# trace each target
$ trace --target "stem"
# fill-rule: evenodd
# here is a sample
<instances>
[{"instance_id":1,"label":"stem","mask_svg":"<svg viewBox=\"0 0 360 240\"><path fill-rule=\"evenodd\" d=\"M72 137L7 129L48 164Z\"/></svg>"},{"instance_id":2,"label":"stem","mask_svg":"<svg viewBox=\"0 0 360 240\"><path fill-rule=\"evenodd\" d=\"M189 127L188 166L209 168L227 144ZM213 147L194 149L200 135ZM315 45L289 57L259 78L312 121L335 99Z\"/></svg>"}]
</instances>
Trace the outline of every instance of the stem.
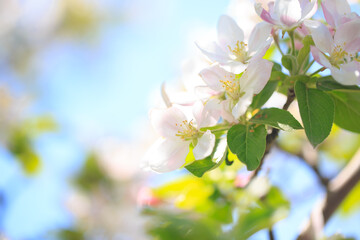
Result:
<instances>
[{"instance_id":1,"label":"stem","mask_svg":"<svg viewBox=\"0 0 360 240\"><path fill-rule=\"evenodd\" d=\"M269 234L269 240L275 240L274 234L272 228L269 228L268 232Z\"/></svg>"},{"instance_id":2,"label":"stem","mask_svg":"<svg viewBox=\"0 0 360 240\"><path fill-rule=\"evenodd\" d=\"M279 129L273 128L272 132L266 136L266 147L265 152L262 158L259 166L255 171L252 177L252 178L256 177L259 172L260 171L264 161L264 159L269 152L279 134ZM293 102L295 98L295 94L294 89L290 88L288 91L287 100L282 109L285 110L287 110L292 102Z\"/></svg>"},{"instance_id":3,"label":"stem","mask_svg":"<svg viewBox=\"0 0 360 240\"><path fill-rule=\"evenodd\" d=\"M278 36L274 34L273 33L273 37L275 44L282 56L284 56L284 54L280 47L279 42Z\"/></svg>"},{"instance_id":4,"label":"stem","mask_svg":"<svg viewBox=\"0 0 360 240\"><path fill-rule=\"evenodd\" d=\"M292 55L296 57L295 42L294 35L294 31L289 31L288 33L291 40L292 50Z\"/></svg>"},{"instance_id":5,"label":"stem","mask_svg":"<svg viewBox=\"0 0 360 240\"><path fill-rule=\"evenodd\" d=\"M304 75L306 73L313 64L315 61L316 60L312 60L304 70Z\"/></svg>"},{"instance_id":6,"label":"stem","mask_svg":"<svg viewBox=\"0 0 360 240\"><path fill-rule=\"evenodd\" d=\"M323 67L319 69L310 75L310 77L311 77L322 71L323 71L327 68Z\"/></svg>"}]
</instances>

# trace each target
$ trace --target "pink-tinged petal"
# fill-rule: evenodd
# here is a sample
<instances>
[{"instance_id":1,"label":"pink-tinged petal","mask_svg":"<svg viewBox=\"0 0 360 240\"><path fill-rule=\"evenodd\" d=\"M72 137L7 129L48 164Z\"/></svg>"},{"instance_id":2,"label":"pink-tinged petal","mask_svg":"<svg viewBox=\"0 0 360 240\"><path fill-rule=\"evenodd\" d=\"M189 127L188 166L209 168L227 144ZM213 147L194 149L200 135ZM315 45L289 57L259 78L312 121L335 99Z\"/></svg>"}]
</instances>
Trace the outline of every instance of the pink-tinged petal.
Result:
<instances>
[{"instance_id":1,"label":"pink-tinged petal","mask_svg":"<svg viewBox=\"0 0 360 240\"><path fill-rule=\"evenodd\" d=\"M178 132L179 128L177 125L181 124L183 121L187 120L186 116L181 110L174 106L166 109L152 109L150 112L150 118L152 125L157 132L162 136L168 138L177 138L176 135Z\"/></svg>"},{"instance_id":2,"label":"pink-tinged petal","mask_svg":"<svg viewBox=\"0 0 360 240\"><path fill-rule=\"evenodd\" d=\"M214 42L213 42L209 44L204 48L200 47L197 43L195 43L202 53L213 62L225 63L229 61L230 58L229 57L226 52L225 52Z\"/></svg>"},{"instance_id":3,"label":"pink-tinged petal","mask_svg":"<svg viewBox=\"0 0 360 240\"><path fill-rule=\"evenodd\" d=\"M239 119L243 114L245 114L252 101L254 93L253 91L248 91L243 95L235 105L232 110L232 115L233 115L235 119Z\"/></svg>"},{"instance_id":4,"label":"pink-tinged petal","mask_svg":"<svg viewBox=\"0 0 360 240\"><path fill-rule=\"evenodd\" d=\"M219 81L221 80L225 80L226 78L235 77L235 74L230 73L226 71L217 64L215 64L211 66L202 70L199 74L202 78L205 83L212 89L219 92L223 91L222 85L224 85Z\"/></svg>"},{"instance_id":5,"label":"pink-tinged petal","mask_svg":"<svg viewBox=\"0 0 360 240\"><path fill-rule=\"evenodd\" d=\"M300 0L300 4L302 11L302 17L301 17L304 21L304 19L308 19L310 18L316 13L317 9L317 0Z\"/></svg>"},{"instance_id":6,"label":"pink-tinged petal","mask_svg":"<svg viewBox=\"0 0 360 240\"><path fill-rule=\"evenodd\" d=\"M221 94L221 92L220 91L216 91L210 88L206 85L207 86L198 86L194 88L194 91L196 95L199 99L204 100L205 100L214 96Z\"/></svg>"},{"instance_id":7,"label":"pink-tinged petal","mask_svg":"<svg viewBox=\"0 0 360 240\"><path fill-rule=\"evenodd\" d=\"M318 21L309 20L305 20L303 24L307 27L311 34L315 44L317 48L321 51L325 53L331 53L333 45L333 39L331 34L327 27L325 25Z\"/></svg>"},{"instance_id":8,"label":"pink-tinged petal","mask_svg":"<svg viewBox=\"0 0 360 240\"><path fill-rule=\"evenodd\" d=\"M338 27L334 36L334 41L335 45L339 45L346 46L344 50L350 53L354 53L359 51L360 47L357 43L359 42L360 36L360 19L355 19L342 25Z\"/></svg>"},{"instance_id":9,"label":"pink-tinged petal","mask_svg":"<svg viewBox=\"0 0 360 240\"><path fill-rule=\"evenodd\" d=\"M322 65L320 61L320 54L322 54L316 47L312 46L311 45L311 49L310 47L312 55L315 61Z\"/></svg>"},{"instance_id":10,"label":"pink-tinged petal","mask_svg":"<svg viewBox=\"0 0 360 240\"><path fill-rule=\"evenodd\" d=\"M196 123L198 129L203 128L201 127L213 126L218 122L219 118L218 116L216 119L216 114L212 113L214 112L209 111L210 109L205 107L203 103L201 101L197 101L193 106L193 116L195 117Z\"/></svg>"},{"instance_id":11,"label":"pink-tinged petal","mask_svg":"<svg viewBox=\"0 0 360 240\"><path fill-rule=\"evenodd\" d=\"M275 13L279 17L280 21L288 27L290 28L294 26L301 18L302 16L300 4L298 0L277 0L276 2L275 0L274 11L274 15Z\"/></svg>"},{"instance_id":12,"label":"pink-tinged petal","mask_svg":"<svg viewBox=\"0 0 360 240\"><path fill-rule=\"evenodd\" d=\"M340 22L340 21L343 16L351 13L351 9L350 6L346 0L326 0L321 3L325 19L331 26L335 28Z\"/></svg>"},{"instance_id":13,"label":"pink-tinged petal","mask_svg":"<svg viewBox=\"0 0 360 240\"><path fill-rule=\"evenodd\" d=\"M205 158L211 155L212 152L215 145L215 141L216 139L214 134L212 134L210 130L207 130L198 140L198 142L194 148L193 150L193 154L196 160L200 160Z\"/></svg>"},{"instance_id":14,"label":"pink-tinged petal","mask_svg":"<svg viewBox=\"0 0 360 240\"><path fill-rule=\"evenodd\" d=\"M250 35L248 43L249 46L248 51L250 55L260 50L271 44L272 38L271 36L272 26L271 24L265 22L261 22L261 23L256 24L253 30Z\"/></svg>"},{"instance_id":15,"label":"pink-tinged petal","mask_svg":"<svg viewBox=\"0 0 360 240\"><path fill-rule=\"evenodd\" d=\"M354 66L341 66L341 68L339 69L335 67L332 67L330 68L331 72L332 75L335 80L344 85L360 85L360 64L356 62L352 62L348 64ZM354 67L358 67L356 68L358 69L354 69ZM348 67L350 69L345 69Z\"/></svg>"},{"instance_id":16,"label":"pink-tinged petal","mask_svg":"<svg viewBox=\"0 0 360 240\"><path fill-rule=\"evenodd\" d=\"M248 67L247 69L243 74L240 79L240 88L241 92L245 92L250 91L254 93L254 94L258 94L264 87L268 81L270 77L273 64L273 63L267 60L260 58L253 58L250 62Z\"/></svg>"},{"instance_id":17,"label":"pink-tinged petal","mask_svg":"<svg viewBox=\"0 0 360 240\"><path fill-rule=\"evenodd\" d=\"M318 56L319 58L319 63L325 67L327 68L331 68L332 66L332 65L329 61L327 57L322 53L320 52Z\"/></svg>"},{"instance_id":18,"label":"pink-tinged petal","mask_svg":"<svg viewBox=\"0 0 360 240\"><path fill-rule=\"evenodd\" d=\"M143 159L143 163L142 165L154 171L159 173L163 173L173 171L179 168L185 164L185 159L189 151L189 143L181 140L163 139L159 139L152 145L145 155Z\"/></svg>"},{"instance_id":19,"label":"pink-tinged petal","mask_svg":"<svg viewBox=\"0 0 360 240\"><path fill-rule=\"evenodd\" d=\"M263 8L261 4L262 3L257 3L253 6L255 6L255 10L259 17L265 21L271 24L276 24L276 21L271 17L270 13Z\"/></svg>"},{"instance_id":20,"label":"pink-tinged petal","mask_svg":"<svg viewBox=\"0 0 360 240\"><path fill-rule=\"evenodd\" d=\"M222 15L219 20L218 23L217 29L218 35L218 42L220 46L221 46L223 50L227 51L229 46L233 48L234 48L238 41L242 42L244 38L244 34L242 30L232 18L226 15Z\"/></svg>"}]
</instances>

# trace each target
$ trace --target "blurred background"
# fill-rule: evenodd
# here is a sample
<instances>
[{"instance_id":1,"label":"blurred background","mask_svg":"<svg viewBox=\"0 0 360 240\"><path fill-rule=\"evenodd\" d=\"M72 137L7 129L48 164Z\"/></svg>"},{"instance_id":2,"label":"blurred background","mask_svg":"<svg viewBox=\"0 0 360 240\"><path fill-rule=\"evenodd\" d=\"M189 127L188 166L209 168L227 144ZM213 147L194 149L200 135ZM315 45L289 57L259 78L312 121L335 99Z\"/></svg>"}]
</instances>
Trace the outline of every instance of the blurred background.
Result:
<instances>
[{"instance_id":1,"label":"blurred background","mask_svg":"<svg viewBox=\"0 0 360 240\"><path fill-rule=\"evenodd\" d=\"M206 175L203 179L192 177L184 170L161 175L143 171L139 167L142 156L157 137L148 123L148 109L160 104L160 85L167 81L169 90L190 85L192 81L197 81L198 61L188 58L199 55L194 42L209 39L214 33L218 17L225 13L247 18L239 25L247 29L257 21L251 2L242 1L170 0L0 0L0 239L30 240L35 239L153 239L150 235L160 231L154 226L148 224L150 219L173 217L162 212L143 211L143 206L166 206L163 208L194 210L208 214L201 206L218 190L232 194L230 190L234 185L240 187L247 176L240 164L234 164L231 169L215 171ZM282 190L281 203L286 210L285 219L273 227L279 239L293 239L299 233L301 225L307 218L315 202L325 193L316 175L300 159L289 154L299 155L304 138L304 133L281 134L278 148L272 155L272 161L267 163L263 174L270 179L271 184ZM360 145L360 136L335 128L320 152L319 168L328 177L334 176L354 154ZM331 219L326 229L327 236L338 232L360 240L360 229L353 226L360 223L359 205L360 187L359 185L344 203L341 210ZM217 220L224 219L222 226L227 225L226 214L231 216L233 212L213 203L205 203L221 210L210 216ZM267 239L267 235L260 230L252 239ZM179 184L192 187L184 190ZM354 9L358 9L358 4L354 3Z\"/></svg>"}]
</instances>

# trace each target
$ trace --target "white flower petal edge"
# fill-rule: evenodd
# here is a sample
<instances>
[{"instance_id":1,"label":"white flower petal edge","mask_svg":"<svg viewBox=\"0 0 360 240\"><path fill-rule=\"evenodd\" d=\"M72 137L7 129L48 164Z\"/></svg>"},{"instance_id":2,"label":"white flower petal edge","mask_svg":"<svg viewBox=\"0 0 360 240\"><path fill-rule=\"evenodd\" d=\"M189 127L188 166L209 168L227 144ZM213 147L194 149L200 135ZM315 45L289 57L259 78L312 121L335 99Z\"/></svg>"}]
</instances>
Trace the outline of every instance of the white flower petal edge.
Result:
<instances>
[{"instance_id":1,"label":"white flower petal edge","mask_svg":"<svg viewBox=\"0 0 360 240\"><path fill-rule=\"evenodd\" d=\"M203 136L198 139L198 143L196 145L193 150L193 154L196 160L200 160L210 156L214 148L215 144L215 135L210 132L212 131L208 130L203 134Z\"/></svg>"},{"instance_id":2,"label":"white flower petal edge","mask_svg":"<svg viewBox=\"0 0 360 240\"><path fill-rule=\"evenodd\" d=\"M271 34L271 25L264 23L257 24L253 30L250 37L249 46L244 42L244 34L241 29L231 17L224 15L220 17L218 24L218 43L213 43L206 48L201 47L197 45L201 52L206 56L214 63L218 63L222 68L231 73L238 74L244 71L252 57L256 55L264 55L267 49L270 45L272 41Z\"/></svg>"},{"instance_id":3,"label":"white flower petal edge","mask_svg":"<svg viewBox=\"0 0 360 240\"><path fill-rule=\"evenodd\" d=\"M168 138L175 138L177 133L178 133L179 128L175 125L181 123L186 120L187 120L187 118L183 112L179 109L174 106L166 109L152 109L150 112L150 118L153 128L162 136Z\"/></svg>"},{"instance_id":4,"label":"white flower petal edge","mask_svg":"<svg viewBox=\"0 0 360 240\"><path fill-rule=\"evenodd\" d=\"M142 161L143 162L142 167L149 169L158 173L163 173L173 171L179 168L185 164L186 157L189 152L189 143L187 142L176 140L160 138L150 148L145 155Z\"/></svg>"},{"instance_id":5,"label":"white flower petal edge","mask_svg":"<svg viewBox=\"0 0 360 240\"><path fill-rule=\"evenodd\" d=\"M325 0L321 3L324 15L324 16L328 24L334 28L336 28L340 25L355 18L359 18L359 17L356 13L352 12L349 3L345 0Z\"/></svg>"},{"instance_id":6,"label":"white flower petal edge","mask_svg":"<svg viewBox=\"0 0 360 240\"><path fill-rule=\"evenodd\" d=\"M276 0L275 2L271 2L268 4L269 8L269 11L267 11L262 7L261 3L256 3L255 6L256 13L265 21L275 26L275 28L279 28L285 30L290 30L297 27L301 25L304 20L312 17L315 13L317 9L317 0Z\"/></svg>"}]
</instances>

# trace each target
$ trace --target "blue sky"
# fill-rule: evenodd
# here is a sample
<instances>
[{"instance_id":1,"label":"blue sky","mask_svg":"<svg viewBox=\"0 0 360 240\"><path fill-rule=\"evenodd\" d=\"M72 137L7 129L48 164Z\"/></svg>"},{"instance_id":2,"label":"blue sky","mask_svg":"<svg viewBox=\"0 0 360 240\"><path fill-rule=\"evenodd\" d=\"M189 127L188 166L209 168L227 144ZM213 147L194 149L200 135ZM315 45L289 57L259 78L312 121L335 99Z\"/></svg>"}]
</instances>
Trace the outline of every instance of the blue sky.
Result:
<instances>
[{"instance_id":1,"label":"blue sky","mask_svg":"<svg viewBox=\"0 0 360 240\"><path fill-rule=\"evenodd\" d=\"M61 126L61 131L54 134L47 134L37 139L36 146L43 159L43 171L36 177L25 177L16 163L12 161L4 149L0 149L0 169L6 169L0 180L0 187L6 196L7 203L5 212L0 210L0 229L14 239L36 239L46 231L60 227L72 225L73 219L63 208L63 201L68 188L68 178L80 168L85 154L86 141L95 141L99 136L114 135L125 140L134 140L133 132L139 119L147 118L151 93L159 91L161 83L174 79L179 75L182 60L189 56L187 47L188 35L194 26L215 27L218 17L225 12L229 1L219 0L210 1L202 0L195 1L187 0L131 0L123 0L116 3L120 14L124 14L124 21L117 24L110 24L101 29L99 37L94 42L87 44L69 42L61 38L45 49L35 61L39 72L38 86L40 98L32 109L36 112L53 114ZM310 199L303 209L297 209L298 214L287 223L281 223L282 228L298 227L299 218L305 218L315 199ZM303 167L298 168L299 164L291 165L290 168L299 170L300 178L315 178ZM330 232L334 231L340 220L336 218L330 222ZM285 239L286 230L277 233ZM281 186L281 181L274 176L274 182ZM286 190L290 185L282 186ZM287 160L283 155L280 160ZM355 230L359 237L360 230ZM354 219L359 223L359 217Z\"/></svg>"}]
</instances>

